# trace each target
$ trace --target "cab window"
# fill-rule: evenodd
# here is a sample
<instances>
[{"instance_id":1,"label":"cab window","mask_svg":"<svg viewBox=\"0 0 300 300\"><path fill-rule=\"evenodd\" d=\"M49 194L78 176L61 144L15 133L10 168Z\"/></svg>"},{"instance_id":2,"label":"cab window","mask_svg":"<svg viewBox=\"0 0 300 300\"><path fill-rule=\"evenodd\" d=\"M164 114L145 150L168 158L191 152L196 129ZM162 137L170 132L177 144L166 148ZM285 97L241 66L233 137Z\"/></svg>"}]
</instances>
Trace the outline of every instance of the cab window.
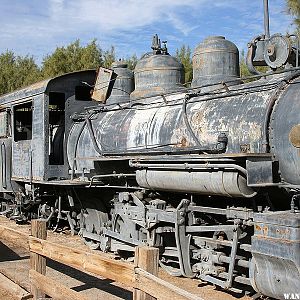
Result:
<instances>
[{"instance_id":1,"label":"cab window","mask_svg":"<svg viewBox=\"0 0 300 300\"><path fill-rule=\"evenodd\" d=\"M33 118L32 117L33 105L32 100L31 102L25 103L14 107L14 141L27 140L31 140L32 138L32 122Z\"/></svg>"}]
</instances>

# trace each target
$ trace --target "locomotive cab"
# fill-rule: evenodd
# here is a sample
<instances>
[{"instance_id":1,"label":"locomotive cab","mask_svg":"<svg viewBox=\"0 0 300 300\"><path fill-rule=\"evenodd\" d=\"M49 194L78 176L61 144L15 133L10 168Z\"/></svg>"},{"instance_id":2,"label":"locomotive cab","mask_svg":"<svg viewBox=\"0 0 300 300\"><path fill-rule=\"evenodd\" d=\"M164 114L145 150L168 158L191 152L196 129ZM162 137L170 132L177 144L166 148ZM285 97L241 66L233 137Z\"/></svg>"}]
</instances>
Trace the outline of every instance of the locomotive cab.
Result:
<instances>
[{"instance_id":1,"label":"locomotive cab","mask_svg":"<svg viewBox=\"0 0 300 300\"><path fill-rule=\"evenodd\" d=\"M63 75L59 77L37 83L24 89L5 95L1 99L1 105L6 109L0 112L1 124L0 129L2 150L1 155L2 166L1 171L1 183L3 191L12 191L11 182L40 182L55 179L68 179L68 166L66 158L66 147L65 136L71 125L68 117L75 108L72 106L76 105L76 109L81 109L84 104L86 107L88 101L81 101L81 99L91 99L86 97L90 92L90 88L83 83L93 84L96 72L92 70ZM9 184L10 189L7 188Z\"/></svg>"}]
</instances>

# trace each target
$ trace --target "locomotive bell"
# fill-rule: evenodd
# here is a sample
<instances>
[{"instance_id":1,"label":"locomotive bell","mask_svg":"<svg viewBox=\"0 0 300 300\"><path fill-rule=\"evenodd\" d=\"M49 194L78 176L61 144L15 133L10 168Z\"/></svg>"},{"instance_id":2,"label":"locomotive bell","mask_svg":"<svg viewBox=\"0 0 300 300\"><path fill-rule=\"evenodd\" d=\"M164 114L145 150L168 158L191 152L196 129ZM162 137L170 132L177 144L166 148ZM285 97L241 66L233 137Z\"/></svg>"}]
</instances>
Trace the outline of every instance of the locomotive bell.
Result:
<instances>
[{"instance_id":1,"label":"locomotive bell","mask_svg":"<svg viewBox=\"0 0 300 300\"><path fill-rule=\"evenodd\" d=\"M111 94L106 103L109 104L122 103L126 102L130 100L130 94L134 89L134 85L133 72L129 69L127 68L127 64L123 61L117 61L112 63L112 69L114 72L114 82Z\"/></svg>"},{"instance_id":2,"label":"locomotive bell","mask_svg":"<svg viewBox=\"0 0 300 300\"><path fill-rule=\"evenodd\" d=\"M193 60L193 76L192 87L202 86L209 84L214 84L219 82L234 81L235 79L238 84L240 75L239 58L239 52L235 44L227 40L222 36L210 36L197 46L194 52L192 60Z\"/></svg>"},{"instance_id":3,"label":"locomotive bell","mask_svg":"<svg viewBox=\"0 0 300 300\"><path fill-rule=\"evenodd\" d=\"M152 49L154 51L144 54L137 64L134 71L135 83L135 91L129 96L132 100L164 94L170 92L184 90L183 81L184 83L184 72L183 65L174 57L169 54L166 47L166 42L163 42L165 46L161 47L161 42L156 34L153 38Z\"/></svg>"}]
</instances>

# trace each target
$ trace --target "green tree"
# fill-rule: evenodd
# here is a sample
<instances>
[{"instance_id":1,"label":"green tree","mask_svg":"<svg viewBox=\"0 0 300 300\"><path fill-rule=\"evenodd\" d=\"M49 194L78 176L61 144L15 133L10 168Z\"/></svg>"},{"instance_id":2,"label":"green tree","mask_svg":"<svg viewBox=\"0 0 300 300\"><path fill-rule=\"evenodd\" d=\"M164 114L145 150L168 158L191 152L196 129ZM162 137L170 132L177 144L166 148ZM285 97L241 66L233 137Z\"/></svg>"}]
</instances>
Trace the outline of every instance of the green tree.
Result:
<instances>
[{"instance_id":1,"label":"green tree","mask_svg":"<svg viewBox=\"0 0 300 300\"><path fill-rule=\"evenodd\" d=\"M297 27L297 31L299 35L300 31L300 1L298 0L286 0L287 7L288 11L288 13L294 17L294 22Z\"/></svg>"},{"instance_id":2,"label":"green tree","mask_svg":"<svg viewBox=\"0 0 300 300\"><path fill-rule=\"evenodd\" d=\"M134 70L135 67L138 61L137 55L135 54L132 55L132 56L125 59L124 60L127 64L129 69Z\"/></svg>"},{"instance_id":3,"label":"green tree","mask_svg":"<svg viewBox=\"0 0 300 300\"><path fill-rule=\"evenodd\" d=\"M103 64L102 50L98 44L97 45L96 38L85 47L82 47L82 54L81 58L82 68L85 69L90 69L97 68L101 65Z\"/></svg>"},{"instance_id":4,"label":"green tree","mask_svg":"<svg viewBox=\"0 0 300 300\"><path fill-rule=\"evenodd\" d=\"M24 57L20 56L16 56L13 51L6 51L0 55L0 94L2 94L10 92L21 87L23 87L35 82L41 79L40 71L38 67L33 58L28 55Z\"/></svg>"},{"instance_id":5,"label":"green tree","mask_svg":"<svg viewBox=\"0 0 300 300\"><path fill-rule=\"evenodd\" d=\"M27 57L22 57L18 56L16 60L17 66L17 75L19 79L19 84L18 84L20 87L27 86L42 79L41 74L40 68L37 65L33 58L34 57L25 56Z\"/></svg>"},{"instance_id":6,"label":"green tree","mask_svg":"<svg viewBox=\"0 0 300 300\"><path fill-rule=\"evenodd\" d=\"M185 77L185 83L189 83L192 81L193 73L192 65L191 50L189 46L182 45L181 48L176 50L176 56L181 63L182 63L184 67Z\"/></svg>"},{"instance_id":7,"label":"green tree","mask_svg":"<svg viewBox=\"0 0 300 300\"><path fill-rule=\"evenodd\" d=\"M111 68L111 64L116 60L115 50L114 46L110 46L112 47L108 50L104 51L103 56L103 67L107 68Z\"/></svg>"},{"instance_id":8,"label":"green tree","mask_svg":"<svg viewBox=\"0 0 300 300\"><path fill-rule=\"evenodd\" d=\"M251 74L248 68L246 63L246 59L244 50L241 51L240 60L240 77L243 78L251 76L253 76L253 74ZM256 70L262 73L266 73L267 72L269 68L266 66L258 66L254 68L258 69ZM253 81L258 79L260 78L258 78L256 79L249 79L244 82L247 82Z\"/></svg>"},{"instance_id":9,"label":"green tree","mask_svg":"<svg viewBox=\"0 0 300 300\"><path fill-rule=\"evenodd\" d=\"M248 69L247 64L246 66L246 62L245 53L243 49L240 55L240 77L242 78L247 77L252 75Z\"/></svg>"},{"instance_id":10,"label":"green tree","mask_svg":"<svg viewBox=\"0 0 300 300\"><path fill-rule=\"evenodd\" d=\"M55 51L51 54L46 56L43 61L42 68L42 73L44 78L53 77L67 73L81 70L85 69L89 69L96 68L103 65L103 61L102 52L101 48L97 45L96 40L94 40L86 46L84 47L80 45L80 41L76 39L76 41L72 43L65 47L57 47Z\"/></svg>"}]
</instances>

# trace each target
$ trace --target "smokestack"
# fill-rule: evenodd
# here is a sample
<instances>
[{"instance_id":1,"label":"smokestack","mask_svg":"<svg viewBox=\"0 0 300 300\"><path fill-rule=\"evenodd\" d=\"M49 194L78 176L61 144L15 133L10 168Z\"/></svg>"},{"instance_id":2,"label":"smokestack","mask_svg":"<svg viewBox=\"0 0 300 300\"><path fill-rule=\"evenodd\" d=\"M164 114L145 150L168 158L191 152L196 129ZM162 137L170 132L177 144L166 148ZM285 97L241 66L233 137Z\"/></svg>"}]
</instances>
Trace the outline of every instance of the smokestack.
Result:
<instances>
[{"instance_id":1,"label":"smokestack","mask_svg":"<svg viewBox=\"0 0 300 300\"><path fill-rule=\"evenodd\" d=\"M270 38L270 34L269 21L269 13L268 0L264 0L264 24L265 34L265 38L268 39Z\"/></svg>"}]
</instances>

